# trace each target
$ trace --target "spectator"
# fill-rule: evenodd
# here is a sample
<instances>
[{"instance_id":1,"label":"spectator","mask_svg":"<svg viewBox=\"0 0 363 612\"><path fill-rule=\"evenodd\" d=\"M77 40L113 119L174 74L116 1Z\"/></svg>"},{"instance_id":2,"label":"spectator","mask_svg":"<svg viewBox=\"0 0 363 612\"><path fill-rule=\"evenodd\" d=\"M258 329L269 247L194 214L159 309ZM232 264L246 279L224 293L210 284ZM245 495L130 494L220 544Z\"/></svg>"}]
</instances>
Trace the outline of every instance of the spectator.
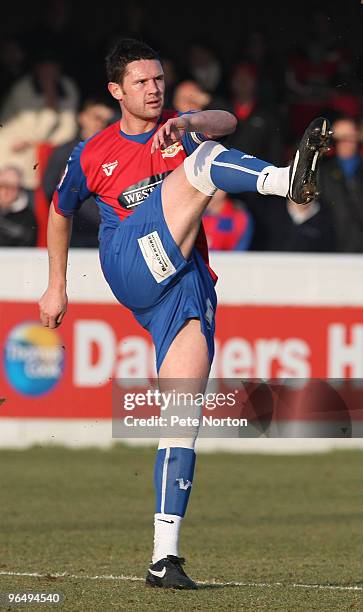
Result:
<instances>
[{"instance_id":1,"label":"spectator","mask_svg":"<svg viewBox=\"0 0 363 612\"><path fill-rule=\"evenodd\" d=\"M186 112L190 110L203 110L209 103L212 97L202 89L198 83L192 80L185 80L178 84L174 90L173 103L174 109L180 112Z\"/></svg>"},{"instance_id":2,"label":"spectator","mask_svg":"<svg viewBox=\"0 0 363 612\"><path fill-rule=\"evenodd\" d=\"M179 72L175 62L172 58L167 56L163 56L162 62L164 74L165 88L165 108L172 108L172 102L174 94L179 78L178 72Z\"/></svg>"},{"instance_id":3,"label":"spectator","mask_svg":"<svg viewBox=\"0 0 363 612\"><path fill-rule=\"evenodd\" d=\"M237 116L238 122L235 132L228 137L226 146L239 149L278 165L283 161L283 151L280 125L276 116L268 109L263 107L257 98L258 80L255 66L251 63L243 62L235 66L232 72L230 80L230 87L232 96L229 109Z\"/></svg>"},{"instance_id":4,"label":"spectator","mask_svg":"<svg viewBox=\"0 0 363 612\"><path fill-rule=\"evenodd\" d=\"M246 194L246 203L248 210L252 216L254 225L254 233L250 247L251 251L309 252L330 252L335 251L335 240L329 210L319 201L315 200L307 205L297 205L287 199L273 196L267 198L253 194Z\"/></svg>"},{"instance_id":5,"label":"spectator","mask_svg":"<svg viewBox=\"0 0 363 612\"><path fill-rule=\"evenodd\" d=\"M325 109L330 107L330 102L336 86L347 81L349 70L349 62L347 56L347 49L338 44L337 39L332 27L332 21L327 14L320 10L316 10L309 17L309 21L304 28L304 39L302 44L290 52L288 56L286 75L286 80L288 100L288 109L290 132L289 136L291 140L299 138L306 124L316 116L323 113Z\"/></svg>"},{"instance_id":6,"label":"spectator","mask_svg":"<svg viewBox=\"0 0 363 612\"><path fill-rule=\"evenodd\" d=\"M280 247L278 250L294 252L331 252L335 250L335 243L331 220L329 213L324 207L319 200L313 200L307 205L300 205L296 204L287 198L284 204L284 217L288 216L284 234L281 238ZM276 240L279 231L275 231L275 243L277 247ZM283 226L282 216L280 227L280 233Z\"/></svg>"},{"instance_id":7,"label":"spectator","mask_svg":"<svg viewBox=\"0 0 363 612\"><path fill-rule=\"evenodd\" d=\"M79 141L86 140L106 127L110 123L114 116L115 110L103 101L95 98L84 102L82 109L78 116L78 134L75 138L55 148L50 155L44 174L42 181L43 190L50 204L54 191L60 180L64 171L68 159L74 147ZM98 208L93 198L89 198L83 204L79 211L74 217L73 228L70 247L98 247L98 241L97 235L100 222Z\"/></svg>"},{"instance_id":8,"label":"spectator","mask_svg":"<svg viewBox=\"0 0 363 612\"><path fill-rule=\"evenodd\" d=\"M23 36L24 43L29 51L29 55L32 56L34 47L38 46L44 49L51 49L61 64L65 73L75 79L78 85L80 80L83 82L83 70L75 59L79 56L80 50L89 55L89 49L86 43L85 28L80 28L75 21L74 3L69 0L48 0L42 3L41 10L37 10L37 19L31 27L26 29ZM88 69L88 65L84 68Z\"/></svg>"},{"instance_id":9,"label":"spectator","mask_svg":"<svg viewBox=\"0 0 363 612\"><path fill-rule=\"evenodd\" d=\"M255 67L257 75L257 97L260 104L272 110L276 109L281 106L284 101L284 87L283 58L278 57L275 49L276 45L271 45L265 31L258 29L251 29L243 39L240 50L238 54L242 61L252 64Z\"/></svg>"},{"instance_id":10,"label":"spectator","mask_svg":"<svg viewBox=\"0 0 363 612\"><path fill-rule=\"evenodd\" d=\"M211 94L214 108L219 107L224 100L222 93L224 88L223 86L224 72L222 62L216 51L210 43L200 41L192 42L189 47L187 57L187 73L192 79L198 83L202 90Z\"/></svg>"},{"instance_id":11,"label":"spectator","mask_svg":"<svg viewBox=\"0 0 363 612\"><path fill-rule=\"evenodd\" d=\"M298 205L291 201L288 197L284 198L273 196L264 198L258 194L246 193L244 199L248 210L252 216L254 224L254 232L250 250L257 251L304 252L336 252L336 245L331 212L320 196L312 201L307 205ZM293 163L290 158L288 164Z\"/></svg>"},{"instance_id":12,"label":"spectator","mask_svg":"<svg viewBox=\"0 0 363 612\"><path fill-rule=\"evenodd\" d=\"M78 105L79 99L79 94L77 86L74 81L64 74L59 59L52 49L40 48L36 47L33 52L30 71L14 83L1 109L1 121L5 122L25 111L30 110L39 112L46 108L57 112L68 111L74 112Z\"/></svg>"},{"instance_id":13,"label":"spectator","mask_svg":"<svg viewBox=\"0 0 363 612\"><path fill-rule=\"evenodd\" d=\"M340 87L333 92L329 101L329 107L326 109L327 113L339 115L345 115L353 118L359 120L362 113L363 107L360 97L354 90L352 87L344 86L345 87Z\"/></svg>"},{"instance_id":14,"label":"spectator","mask_svg":"<svg viewBox=\"0 0 363 612\"><path fill-rule=\"evenodd\" d=\"M235 250L240 251L249 249L253 232L253 225L252 218L245 208L243 202L233 200L223 191L218 189L212 198L203 216L203 224L205 231L208 244L210 250Z\"/></svg>"},{"instance_id":15,"label":"spectator","mask_svg":"<svg viewBox=\"0 0 363 612\"><path fill-rule=\"evenodd\" d=\"M5 247L16 246L20 247L36 245L36 221L30 203L29 194L22 187L22 178L18 169L10 166L0 169L0 246Z\"/></svg>"},{"instance_id":16,"label":"spectator","mask_svg":"<svg viewBox=\"0 0 363 612\"><path fill-rule=\"evenodd\" d=\"M0 105L2 104L12 84L21 77L25 71L26 54L22 45L18 39L14 37L9 37L1 39L0 43Z\"/></svg>"},{"instance_id":17,"label":"spectator","mask_svg":"<svg viewBox=\"0 0 363 612\"><path fill-rule=\"evenodd\" d=\"M335 146L334 155L322 162L319 172L319 184L320 198L329 210L332 216L337 248L338 252L363 252L363 164L360 149L361 144L359 136L359 128L357 122L352 117L342 117L333 122L333 135Z\"/></svg>"},{"instance_id":18,"label":"spectator","mask_svg":"<svg viewBox=\"0 0 363 612\"><path fill-rule=\"evenodd\" d=\"M16 166L22 171L24 184L27 189L33 190L38 186L39 178L35 170L37 163L37 146L44 141L56 146L73 138L76 132L76 111L78 103L78 93L77 88L73 81L63 74L59 63L52 53L46 51L40 53L36 58L29 73L16 82L11 89L0 112L0 121L3 125L1 133L0 165L9 164Z\"/></svg>"}]
</instances>

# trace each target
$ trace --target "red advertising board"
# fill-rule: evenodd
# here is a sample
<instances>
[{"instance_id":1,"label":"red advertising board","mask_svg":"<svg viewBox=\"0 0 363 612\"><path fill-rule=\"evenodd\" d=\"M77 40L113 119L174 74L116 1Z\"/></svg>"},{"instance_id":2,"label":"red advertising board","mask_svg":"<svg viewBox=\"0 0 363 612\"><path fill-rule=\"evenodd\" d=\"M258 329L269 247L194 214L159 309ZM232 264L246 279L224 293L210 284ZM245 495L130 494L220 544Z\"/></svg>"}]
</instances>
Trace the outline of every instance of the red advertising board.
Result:
<instances>
[{"instance_id":1,"label":"red advertising board","mask_svg":"<svg viewBox=\"0 0 363 612\"><path fill-rule=\"evenodd\" d=\"M63 324L55 330L41 328L38 317L38 306L34 303L3 301L0 305L0 336L3 349L0 374L0 417L109 419L112 415L112 378L146 378L155 376L153 347L148 333L143 330L127 310L116 304L71 303ZM218 378L363 378L363 309L358 307L225 305L221 304L217 313L216 353L211 376Z\"/></svg>"}]
</instances>

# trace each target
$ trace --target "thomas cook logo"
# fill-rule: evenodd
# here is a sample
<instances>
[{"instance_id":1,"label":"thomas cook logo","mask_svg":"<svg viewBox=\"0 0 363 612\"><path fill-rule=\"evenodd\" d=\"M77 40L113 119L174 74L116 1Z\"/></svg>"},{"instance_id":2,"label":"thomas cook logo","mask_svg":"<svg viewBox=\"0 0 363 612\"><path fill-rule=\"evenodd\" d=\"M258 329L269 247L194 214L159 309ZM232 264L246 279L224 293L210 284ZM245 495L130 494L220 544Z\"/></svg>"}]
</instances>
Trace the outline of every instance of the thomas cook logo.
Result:
<instances>
[{"instance_id":1,"label":"thomas cook logo","mask_svg":"<svg viewBox=\"0 0 363 612\"><path fill-rule=\"evenodd\" d=\"M13 388L25 395L34 397L39 396L51 391L63 374L64 356L61 340L58 333L54 330L42 327L39 323L30 321L21 324L12 329L5 342L4 357L4 368L8 381Z\"/></svg>"}]
</instances>

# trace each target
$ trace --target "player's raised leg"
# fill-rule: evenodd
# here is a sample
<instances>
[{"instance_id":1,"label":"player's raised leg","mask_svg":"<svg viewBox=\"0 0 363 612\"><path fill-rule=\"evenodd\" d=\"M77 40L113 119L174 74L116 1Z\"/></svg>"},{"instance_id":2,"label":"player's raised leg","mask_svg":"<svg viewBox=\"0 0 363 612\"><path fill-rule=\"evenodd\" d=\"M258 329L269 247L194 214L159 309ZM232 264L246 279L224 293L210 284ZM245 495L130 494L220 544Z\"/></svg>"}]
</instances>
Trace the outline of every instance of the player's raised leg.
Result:
<instances>
[{"instance_id":1,"label":"player's raised leg","mask_svg":"<svg viewBox=\"0 0 363 612\"><path fill-rule=\"evenodd\" d=\"M269 163L235 149L227 149L216 141L204 141L191 155L184 160L184 164L176 169L165 179L162 189L162 199L164 216L175 241L179 245L184 257L188 257L199 229L199 223L204 210L215 190L219 188L231 193L239 193L247 191L270 195L288 196L297 204L307 204L314 198L316 191L316 176L320 158L328 148L331 132L327 119L320 117L311 122L305 131L291 165L283 168L275 167Z\"/></svg>"},{"instance_id":2,"label":"player's raised leg","mask_svg":"<svg viewBox=\"0 0 363 612\"><path fill-rule=\"evenodd\" d=\"M209 199L218 186L230 192L255 191L280 195L293 194L300 203L308 202L315 189L315 176L318 158L323 151L328 135L328 124L323 118L312 123L306 131L291 167L279 168L236 150L228 150L219 143L212 141L205 142L176 169L164 182L162 190L162 203L165 220L184 257L188 257L193 247L199 228L200 220ZM166 437L160 440L155 467L156 512L154 518L154 552L146 580L148 586L193 589L197 585L184 573L178 548L179 532L182 520L185 514L193 481L195 458L194 447L199 428L191 428L186 437ZM159 370L159 386L161 391L168 391L170 384L174 390L178 380L182 381L180 391L195 393L204 391L210 368L210 358L206 340L201 331L200 320L189 319L173 340ZM173 406L174 411L186 416L200 417L200 411L191 401L189 405Z\"/></svg>"}]
</instances>

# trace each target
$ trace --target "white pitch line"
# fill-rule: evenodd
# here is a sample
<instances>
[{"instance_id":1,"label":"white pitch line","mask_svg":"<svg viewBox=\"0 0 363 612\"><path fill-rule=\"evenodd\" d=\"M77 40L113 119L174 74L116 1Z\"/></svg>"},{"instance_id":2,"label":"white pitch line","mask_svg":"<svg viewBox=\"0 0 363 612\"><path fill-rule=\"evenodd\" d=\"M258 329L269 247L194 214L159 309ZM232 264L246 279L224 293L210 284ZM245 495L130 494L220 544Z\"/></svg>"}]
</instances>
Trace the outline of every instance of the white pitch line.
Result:
<instances>
[{"instance_id":1,"label":"white pitch line","mask_svg":"<svg viewBox=\"0 0 363 612\"><path fill-rule=\"evenodd\" d=\"M283 587L313 589L341 590L344 591L363 591L363 586L357 586L323 585L315 584L285 583L278 582L274 583L266 583L230 582L222 582L196 581L200 585L215 587L235 586L248 587L264 588ZM98 575L92 576L86 575L70 574L66 572L58 573L20 572L10 571L0 571L0 576L7 576L30 577L54 579L59 578L81 579L92 580L131 581L137 581L144 582L145 578L134 576L129 576L121 575L117 576L111 575Z\"/></svg>"}]
</instances>

